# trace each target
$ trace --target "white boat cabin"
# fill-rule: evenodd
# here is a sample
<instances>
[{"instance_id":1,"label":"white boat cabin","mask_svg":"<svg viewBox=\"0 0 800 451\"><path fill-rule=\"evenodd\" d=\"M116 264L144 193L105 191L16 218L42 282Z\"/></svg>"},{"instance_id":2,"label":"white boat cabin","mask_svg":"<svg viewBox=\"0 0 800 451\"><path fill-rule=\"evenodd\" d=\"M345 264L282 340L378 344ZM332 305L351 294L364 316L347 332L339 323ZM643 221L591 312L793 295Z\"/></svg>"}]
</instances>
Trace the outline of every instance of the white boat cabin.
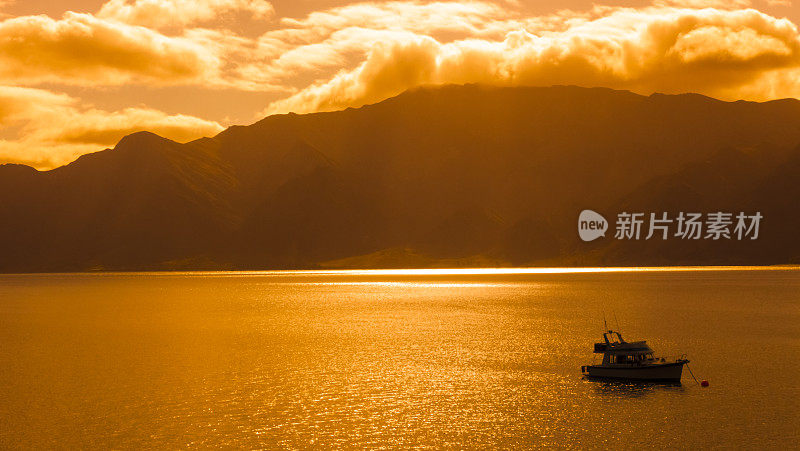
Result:
<instances>
[{"instance_id":1,"label":"white boat cabin","mask_svg":"<svg viewBox=\"0 0 800 451\"><path fill-rule=\"evenodd\" d=\"M594 348L594 353L603 354L602 366L623 365L638 365L657 362L655 361L659 360L654 357L654 352L646 343L646 341L626 342L619 332L609 330L603 334L605 342L601 343L595 343Z\"/></svg>"}]
</instances>

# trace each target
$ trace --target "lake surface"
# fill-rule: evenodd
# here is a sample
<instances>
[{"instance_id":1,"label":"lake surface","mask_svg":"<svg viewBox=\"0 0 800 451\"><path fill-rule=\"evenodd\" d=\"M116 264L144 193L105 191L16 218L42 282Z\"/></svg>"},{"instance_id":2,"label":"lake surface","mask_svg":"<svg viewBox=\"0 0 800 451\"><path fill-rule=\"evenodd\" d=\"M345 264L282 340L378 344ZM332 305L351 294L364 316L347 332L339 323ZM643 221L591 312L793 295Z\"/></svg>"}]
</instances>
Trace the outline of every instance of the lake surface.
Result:
<instances>
[{"instance_id":1,"label":"lake surface","mask_svg":"<svg viewBox=\"0 0 800 451\"><path fill-rule=\"evenodd\" d=\"M440 271L106 274L36 275L0 275L0 448L100 447L109 448L236 446L248 448L395 447L756 448L793 449L800 439L800 270L748 270L539 273L487 271L477 274ZM594 382L581 377L580 366L592 362L592 343L601 340L603 311L613 327L615 313L626 340L646 339L659 355L687 354L696 377L710 381L710 388L700 388L685 369L682 386Z\"/></svg>"}]
</instances>

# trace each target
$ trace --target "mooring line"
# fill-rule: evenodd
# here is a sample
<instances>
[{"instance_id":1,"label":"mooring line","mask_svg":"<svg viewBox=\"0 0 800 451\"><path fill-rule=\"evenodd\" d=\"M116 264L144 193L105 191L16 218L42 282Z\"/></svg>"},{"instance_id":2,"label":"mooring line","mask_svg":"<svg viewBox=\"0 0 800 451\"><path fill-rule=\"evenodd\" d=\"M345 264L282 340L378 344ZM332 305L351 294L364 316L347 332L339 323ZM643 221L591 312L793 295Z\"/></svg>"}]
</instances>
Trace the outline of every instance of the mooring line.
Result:
<instances>
[{"instance_id":1,"label":"mooring line","mask_svg":"<svg viewBox=\"0 0 800 451\"><path fill-rule=\"evenodd\" d=\"M688 363L688 362L685 364L690 373L690 374L698 385L702 385L697 379L694 375Z\"/></svg>"}]
</instances>

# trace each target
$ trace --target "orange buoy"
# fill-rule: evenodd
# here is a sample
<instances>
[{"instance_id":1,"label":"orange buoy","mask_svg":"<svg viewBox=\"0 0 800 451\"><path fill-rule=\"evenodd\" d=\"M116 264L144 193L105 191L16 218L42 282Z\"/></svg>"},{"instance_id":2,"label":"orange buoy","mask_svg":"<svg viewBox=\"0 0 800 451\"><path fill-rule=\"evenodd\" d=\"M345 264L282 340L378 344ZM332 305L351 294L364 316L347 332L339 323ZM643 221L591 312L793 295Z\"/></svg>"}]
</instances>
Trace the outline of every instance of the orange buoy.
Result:
<instances>
[{"instance_id":1,"label":"orange buoy","mask_svg":"<svg viewBox=\"0 0 800 451\"><path fill-rule=\"evenodd\" d=\"M709 382L706 380L702 380L701 382L701 386L703 387L707 387L709 386Z\"/></svg>"}]
</instances>

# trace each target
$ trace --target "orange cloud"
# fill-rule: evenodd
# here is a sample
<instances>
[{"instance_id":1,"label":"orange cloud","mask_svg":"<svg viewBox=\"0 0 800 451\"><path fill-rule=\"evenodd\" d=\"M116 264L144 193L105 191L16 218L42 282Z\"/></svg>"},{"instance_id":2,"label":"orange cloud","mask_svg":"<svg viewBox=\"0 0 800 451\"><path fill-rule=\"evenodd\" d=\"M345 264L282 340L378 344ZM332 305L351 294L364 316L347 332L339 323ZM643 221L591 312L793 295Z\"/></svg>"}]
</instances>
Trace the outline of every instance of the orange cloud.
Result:
<instances>
[{"instance_id":1,"label":"orange cloud","mask_svg":"<svg viewBox=\"0 0 800 451\"><path fill-rule=\"evenodd\" d=\"M501 21L516 15L501 5L483 1L437 2L424 3L412 1L391 1L379 3L368 2L349 5L311 13L304 19L283 18L280 22L283 28L266 34L265 37L272 38L308 41L318 41L335 31L353 27L367 29L398 30L429 34L445 32L475 35L483 35L494 32L497 25L504 29Z\"/></svg>"},{"instance_id":2,"label":"orange cloud","mask_svg":"<svg viewBox=\"0 0 800 451\"><path fill-rule=\"evenodd\" d=\"M45 169L65 164L83 154L99 150L102 146L111 147L124 136L137 131L148 130L174 140L183 142L219 133L223 128L219 123L185 115L169 115L163 112L146 108L128 108L118 111L105 111L81 104L80 100L69 96L40 89L0 86L0 126L18 129L16 138L0 140L0 162L21 162Z\"/></svg>"},{"instance_id":3,"label":"orange cloud","mask_svg":"<svg viewBox=\"0 0 800 451\"><path fill-rule=\"evenodd\" d=\"M186 142L205 136L213 136L224 129L219 123L181 114L169 115L163 112L146 108L126 108L121 110L112 112L95 109L85 110L66 118L60 122L50 121L53 130L37 131L32 135L39 139L53 142L91 144L111 146L124 136L139 131L146 130L179 142Z\"/></svg>"},{"instance_id":4,"label":"orange cloud","mask_svg":"<svg viewBox=\"0 0 800 451\"><path fill-rule=\"evenodd\" d=\"M486 2L471 1L463 2L395 2L361 3L314 12L302 19L282 18L279 28L265 33L255 41L237 40L220 33L206 41L212 46L219 46L219 51L230 64L224 79L241 89L256 90L264 89L294 91L303 86L297 83L309 75L318 78L355 65L375 43L409 39L419 36L463 37L476 36L502 37L508 30L521 28L523 22L508 19L509 11L502 6ZM198 30L191 30L186 35L200 36ZM210 35L210 31L206 30L201 34ZM218 43L227 42L232 45Z\"/></svg>"},{"instance_id":5,"label":"orange cloud","mask_svg":"<svg viewBox=\"0 0 800 451\"><path fill-rule=\"evenodd\" d=\"M22 164L36 168L40 170L46 170L61 166L73 161L82 155L94 152L98 150L97 146L93 146L77 144L46 144L27 141L0 139L0 164L11 163Z\"/></svg>"},{"instance_id":6,"label":"orange cloud","mask_svg":"<svg viewBox=\"0 0 800 451\"><path fill-rule=\"evenodd\" d=\"M313 12L305 17L273 19L272 5L265 0L108 0L96 14L67 12L60 20L41 15L0 19L0 84L18 86L0 89L0 124L11 126L0 134L0 159L30 161L42 168L60 164L137 129L147 129L180 140L216 133L221 125L192 116L167 114L145 107L110 112L96 109L78 99L32 87L70 85L93 87L129 85L144 86L189 86L265 92L288 96L271 103L261 114L334 110L377 102L419 85L475 82L505 86L570 84L628 89L641 93L693 91L725 99L767 100L782 97L800 97L800 35L794 23L753 10L749 0L656 0L652 6L637 8L595 6L585 11L562 10L548 15L527 15L515 2L463 1L397 1L360 3ZM227 18L251 16L264 32L254 39L226 28ZM14 140L8 130L20 131Z\"/></svg>"},{"instance_id":7,"label":"orange cloud","mask_svg":"<svg viewBox=\"0 0 800 451\"><path fill-rule=\"evenodd\" d=\"M187 84L215 76L220 63L216 57L200 45L188 39L167 37L149 29L101 20L91 15L68 12L59 21L45 16L27 16L8 19L0 22L0 82L30 84L49 82L90 86L105 85L117 85L129 82L145 82L153 84Z\"/></svg>"},{"instance_id":8,"label":"orange cloud","mask_svg":"<svg viewBox=\"0 0 800 451\"><path fill-rule=\"evenodd\" d=\"M74 99L64 94L59 94L44 90L20 87L0 86L0 126L10 126L19 121L30 120L54 107L67 107L74 103Z\"/></svg>"},{"instance_id":9,"label":"orange cloud","mask_svg":"<svg viewBox=\"0 0 800 451\"><path fill-rule=\"evenodd\" d=\"M572 84L630 89L641 92L697 92L725 98L740 98L736 93L747 93L751 98L764 99L778 93L780 97L800 96L797 86L786 82L800 65L800 42L797 27L788 20L775 18L751 9L740 10L652 7L643 9L623 8L600 8L596 17L566 17L561 30L556 27L540 32L524 30L508 32L503 40L472 38L443 43L431 37L418 34L380 41L371 41L365 60L354 69L337 73L329 79L312 85L285 99L272 103L264 113L324 111L376 102L418 85L429 84L479 82L502 85L535 85Z\"/></svg>"},{"instance_id":10,"label":"orange cloud","mask_svg":"<svg viewBox=\"0 0 800 451\"><path fill-rule=\"evenodd\" d=\"M548 83L604 84L629 89L675 91L679 85L708 94L735 92L736 87L753 95L753 77L792 65L796 58L797 31L793 24L744 7L750 0L656 0L658 6L635 8L597 6L587 11L564 11L544 16L526 16L510 6L481 1L420 3L399 1L355 4L312 13L301 19L280 18L278 27L253 40L222 28L179 28L180 36L167 36L156 28L177 24L182 26L209 20L226 11L244 11L261 18L273 15L272 6L263 0L109 0L96 15L67 13L60 21L43 16L18 17L0 22L0 83L27 85L46 83L87 86L128 84L157 85L187 85L244 90L296 93L270 106L268 113L288 110L307 111L356 105L385 98L417 83L482 82L497 84ZM421 45L431 52L418 61L436 60L436 68L427 75L393 60L393 51L403 62ZM409 82L397 80L383 87L379 81L370 81L369 73L386 71L375 66L390 64ZM776 90L767 77L759 83L764 93ZM739 71L716 79L714 71Z\"/></svg>"},{"instance_id":11,"label":"orange cloud","mask_svg":"<svg viewBox=\"0 0 800 451\"><path fill-rule=\"evenodd\" d=\"M270 3L264 0L109 0L101 8L97 15L100 18L117 20L122 22L156 28L180 26L184 26L200 22L208 22L222 14L232 12L247 12L257 19L264 19L274 15L274 9Z\"/></svg>"},{"instance_id":12,"label":"orange cloud","mask_svg":"<svg viewBox=\"0 0 800 451\"><path fill-rule=\"evenodd\" d=\"M652 3L656 6L662 6L688 8L700 9L705 8L728 9L737 9L749 7L753 4L750 0L657 0Z\"/></svg>"}]
</instances>

